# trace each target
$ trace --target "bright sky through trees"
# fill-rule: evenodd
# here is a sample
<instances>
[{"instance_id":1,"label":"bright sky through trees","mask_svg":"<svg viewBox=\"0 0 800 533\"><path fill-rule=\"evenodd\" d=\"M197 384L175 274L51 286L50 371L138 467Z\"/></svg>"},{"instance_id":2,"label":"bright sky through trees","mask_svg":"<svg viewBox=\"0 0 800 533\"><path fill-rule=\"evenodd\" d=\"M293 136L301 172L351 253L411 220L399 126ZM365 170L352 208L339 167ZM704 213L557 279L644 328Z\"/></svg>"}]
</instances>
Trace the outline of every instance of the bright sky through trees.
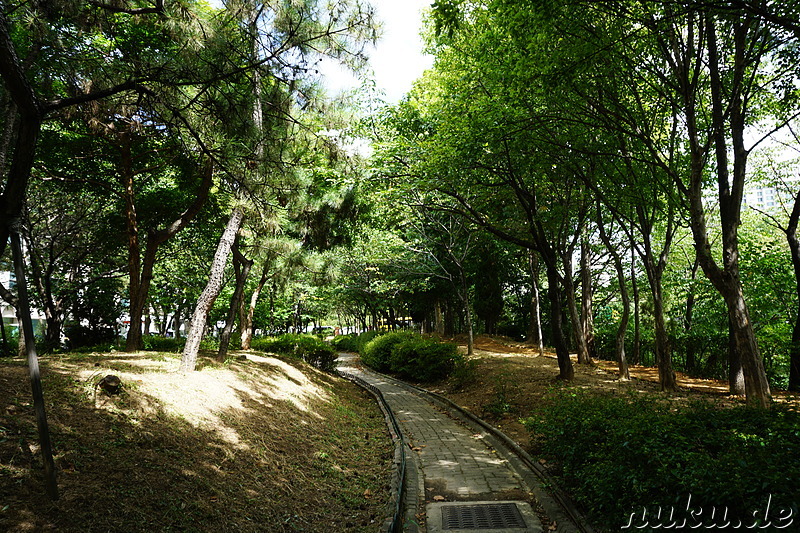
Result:
<instances>
[{"instance_id":1,"label":"bright sky through trees","mask_svg":"<svg viewBox=\"0 0 800 533\"><path fill-rule=\"evenodd\" d=\"M370 62L369 67L374 73L374 78L378 88L385 93L386 101L397 102L411 87L411 83L433 64L433 56L422 53L423 44L420 35L423 13L431 4L433 0L372 0L372 4L376 7L378 20L383 24L382 37L375 48L369 50ZM332 93L358 86L359 82L355 77L330 60L325 60L320 68Z\"/></svg>"}]
</instances>

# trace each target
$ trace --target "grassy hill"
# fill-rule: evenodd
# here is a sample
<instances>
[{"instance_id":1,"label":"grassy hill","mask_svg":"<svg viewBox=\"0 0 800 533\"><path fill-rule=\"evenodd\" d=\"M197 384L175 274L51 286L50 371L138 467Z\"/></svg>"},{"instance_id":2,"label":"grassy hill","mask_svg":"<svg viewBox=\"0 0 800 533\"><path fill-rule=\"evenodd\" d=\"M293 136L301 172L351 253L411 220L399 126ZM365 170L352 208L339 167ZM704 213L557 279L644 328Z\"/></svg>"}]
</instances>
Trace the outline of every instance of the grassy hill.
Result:
<instances>
[{"instance_id":1,"label":"grassy hill","mask_svg":"<svg viewBox=\"0 0 800 533\"><path fill-rule=\"evenodd\" d=\"M347 382L297 361L268 355L249 355L221 365L202 358L201 370L185 376L176 372L179 361L176 355L163 353L95 353L58 355L42 358L43 382L61 493L59 502L50 502L44 494L41 463L27 370L22 360L0 361L0 530L7 531L293 531L374 531L386 515L393 449L380 412L368 395ZM122 392L111 397L94 386L107 373L122 378Z\"/></svg>"}]
</instances>

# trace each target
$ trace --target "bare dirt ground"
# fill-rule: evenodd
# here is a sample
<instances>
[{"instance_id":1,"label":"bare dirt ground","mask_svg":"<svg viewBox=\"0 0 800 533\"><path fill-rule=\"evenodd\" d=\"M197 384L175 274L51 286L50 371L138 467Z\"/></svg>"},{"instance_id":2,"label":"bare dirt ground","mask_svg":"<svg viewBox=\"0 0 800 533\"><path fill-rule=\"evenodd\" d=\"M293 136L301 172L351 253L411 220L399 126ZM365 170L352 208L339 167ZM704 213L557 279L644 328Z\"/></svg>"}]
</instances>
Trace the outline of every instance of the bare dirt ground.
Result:
<instances>
[{"instance_id":1,"label":"bare dirt ground","mask_svg":"<svg viewBox=\"0 0 800 533\"><path fill-rule=\"evenodd\" d=\"M185 376L175 371L180 361L174 354L138 353L104 353L43 357L43 381L61 496L54 504L44 495L42 470L27 370L22 360L0 360L0 531L145 531L284 532L375 531L386 516L393 450L382 416L371 397L350 383L294 360L270 356L249 355L221 365L201 357L201 370ZM93 387L107 373L121 377L124 390L111 397Z\"/></svg>"},{"instance_id":2,"label":"bare dirt ground","mask_svg":"<svg viewBox=\"0 0 800 533\"><path fill-rule=\"evenodd\" d=\"M453 377L433 385L421 385L447 397L469 411L491 423L525 448L530 449L529 435L519 420L527 416L554 389L567 386L587 388L613 394L622 394L632 391L667 396L660 391L657 368L637 366L630 366L631 381L618 380L616 362L597 360L594 366L578 365L574 355L575 380L567 384L557 379L558 367L554 351L545 349L545 356L540 356L537 348L499 336L481 336L475 339L475 353L470 359L475 364L472 380L463 380ZM679 373L677 378L680 391L669 396L672 400L707 399L724 403L743 403L745 398L729 396L727 382L715 380L692 378ZM800 408L800 397L773 390L774 400L793 404ZM466 353L464 338L450 339L458 343Z\"/></svg>"}]
</instances>

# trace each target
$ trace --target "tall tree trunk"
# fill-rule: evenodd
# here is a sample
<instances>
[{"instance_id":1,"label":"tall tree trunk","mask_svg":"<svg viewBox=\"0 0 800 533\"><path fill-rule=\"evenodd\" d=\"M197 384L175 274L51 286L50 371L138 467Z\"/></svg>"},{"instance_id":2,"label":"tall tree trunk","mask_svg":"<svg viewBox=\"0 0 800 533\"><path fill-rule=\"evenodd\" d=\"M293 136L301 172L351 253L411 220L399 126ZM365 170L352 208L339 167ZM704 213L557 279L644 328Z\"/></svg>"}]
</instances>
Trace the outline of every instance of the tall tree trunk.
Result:
<instances>
[{"instance_id":1,"label":"tall tree trunk","mask_svg":"<svg viewBox=\"0 0 800 533\"><path fill-rule=\"evenodd\" d=\"M617 276L620 289L620 294L623 304L623 312L618 325L615 342L615 354L618 365L619 376L621 380L629 380L630 376L625 351L625 339L627 327L630 316L630 297L628 292L624 268L621 257L605 229L599 203L597 209L598 232L606 248L612 257Z\"/></svg>"},{"instance_id":2,"label":"tall tree trunk","mask_svg":"<svg viewBox=\"0 0 800 533\"><path fill-rule=\"evenodd\" d=\"M540 357L544 355L544 348L542 330L539 283L540 267L538 257L534 250L528 250L529 264L531 279L532 294L530 308L531 317L530 321L528 337L528 342L537 345Z\"/></svg>"},{"instance_id":3,"label":"tall tree trunk","mask_svg":"<svg viewBox=\"0 0 800 533\"><path fill-rule=\"evenodd\" d=\"M591 364L585 337L580 318L580 314L577 307L576 294L573 278L572 259L572 250L570 249L562 258L564 273L563 282L563 287L566 293L567 304L567 308L576 344L577 358L579 364Z\"/></svg>"},{"instance_id":4,"label":"tall tree trunk","mask_svg":"<svg viewBox=\"0 0 800 533\"><path fill-rule=\"evenodd\" d=\"M665 234L666 238L662 249L657 258L652 246L652 236L653 220L642 206L637 206L637 215L642 229L643 247L640 253L648 279L653 300L653 306L656 362L659 373L659 382L663 391L673 391L677 390L676 376L672 365L672 354L666 327L666 322L663 295L663 273L665 269L674 231L674 208L670 203Z\"/></svg>"},{"instance_id":5,"label":"tall tree trunk","mask_svg":"<svg viewBox=\"0 0 800 533\"><path fill-rule=\"evenodd\" d=\"M744 375L744 371L741 358L737 348L736 332L730 317L728 323L728 369L729 391L731 395L744 395L746 391Z\"/></svg>"},{"instance_id":6,"label":"tall tree trunk","mask_svg":"<svg viewBox=\"0 0 800 533\"><path fill-rule=\"evenodd\" d=\"M460 269L460 279L461 283L460 292L462 292L462 296L461 298L465 313L466 324L468 336L467 349L467 355L470 356L474 354L474 336L473 323L471 309L471 304L469 296L469 290L467 284L466 277L463 269Z\"/></svg>"},{"instance_id":7,"label":"tall tree trunk","mask_svg":"<svg viewBox=\"0 0 800 533\"><path fill-rule=\"evenodd\" d=\"M783 230L787 238L790 250L792 263L795 277L795 291L797 299L797 305L795 321L792 333L792 343L790 353L790 370L788 390L794 392L800 392L800 240L797 236L797 227L800 220L800 189L795 196L792 212L787 225Z\"/></svg>"},{"instance_id":8,"label":"tall tree trunk","mask_svg":"<svg viewBox=\"0 0 800 533\"><path fill-rule=\"evenodd\" d=\"M142 325L143 311L146 298L142 298L140 289L141 277L141 248L139 240L138 218L136 210L134 183L133 159L129 133L122 132L119 136L119 142L120 158L118 172L118 180L121 187L125 206L125 221L127 238L128 258L129 290L129 328L126 340L126 351L131 352L141 349L142 343Z\"/></svg>"},{"instance_id":9,"label":"tall tree trunk","mask_svg":"<svg viewBox=\"0 0 800 533\"><path fill-rule=\"evenodd\" d=\"M591 363L593 359L597 357L597 352L594 329L593 302L593 288L591 270L591 250L588 238L588 234L584 233L581 239L581 258L580 262L582 295L581 304L581 326L584 336L588 358L588 363Z\"/></svg>"},{"instance_id":10,"label":"tall tree trunk","mask_svg":"<svg viewBox=\"0 0 800 533\"><path fill-rule=\"evenodd\" d=\"M12 222L15 226L10 229L10 233L13 259L18 291L18 316L20 323L20 329L25 340L26 353L36 416L40 447L42 453L45 476L46 490L52 500L58 500L59 496L55 468L42 388L40 372L36 350L33 326L31 318L24 265L24 255L21 242L19 220Z\"/></svg>"},{"instance_id":11,"label":"tall tree trunk","mask_svg":"<svg viewBox=\"0 0 800 533\"><path fill-rule=\"evenodd\" d=\"M202 170L203 177L195 197L191 205L166 227L148 233L144 256L140 263L140 249L138 241L138 233L133 191L133 183L132 170L125 180L127 222L129 239L130 310L131 325L126 338L126 351L136 351L142 349L142 333L140 327L133 328L134 324L140 325L151 284L158 250L161 245L187 226L202 209L208 198L213 181L213 164L209 158Z\"/></svg>"},{"instance_id":12,"label":"tall tree trunk","mask_svg":"<svg viewBox=\"0 0 800 533\"><path fill-rule=\"evenodd\" d=\"M699 268L699 264L695 258L691 269L690 280L690 287L687 295L686 304L684 315L684 334L688 341L685 347L686 353L686 368L687 372L691 373L695 370L697 365L696 358L696 347L690 336L693 324L693 314L695 302L695 296L694 283Z\"/></svg>"},{"instance_id":13,"label":"tall tree trunk","mask_svg":"<svg viewBox=\"0 0 800 533\"><path fill-rule=\"evenodd\" d=\"M221 363L225 359L230 341L236 315L241 306L243 299L245 285L254 261L248 259L241 253L239 243L239 236L237 235L232 246L234 267L235 271L235 288L231 300L228 314L225 326L220 335L220 344L217 358Z\"/></svg>"},{"instance_id":14,"label":"tall tree trunk","mask_svg":"<svg viewBox=\"0 0 800 533\"><path fill-rule=\"evenodd\" d=\"M633 347L631 355L631 364L638 365L641 361L641 312L639 290L638 282L636 274L635 261L635 250L632 246L631 251L631 285L633 294L634 314L634 334Z\"/></svg>"},{"instance_id":15,"label":"tall tree trunk","mask_svg":"<svg viewBox=\"0 0 800 533\"><path fill-rule=\"evenodd\" d=\"M744 373L747 400L752 406L769 407L771 393L743 292L739 271L738 236L748 153L744 146L744 129L746 121L744 105L747 95L742 93L748 65L745 56L750 45L747 39L748 33L762 30L755 26L753 18L748 16L734 26L734 55L736 59L728 68L727 75L733 77L732 92L727 101L723 101L720 60L717 52L716 22L713 14L705 14L701 23L707 35L708 57L704 64L709 73L711 104L712 140L715 150L720 222L722 230L722 266L718 265L711 252L711 244L708 237L704 200L706 196L704 186L706 150L705 141L700 139L695 102L688 91L684 96L684 111L691 166L689 185L679 182L689 203L690 222L698 261L705 274L725 301L736 344L736 350L741 360ZM733 176L729 174L728 145L726 141L726 117L729 122L733 157ZM694 81L688 81L686 72L680 72L681 81L690 91L695 89Z\"/></svg>"},{"instance_id":16,"label":"tall tree trunk","mask_svg":"<svg viewBox=\"0 0 800 533\"><path fill-rule=\"evenodd\" d=\"M209 313L222 288L223 277L225 266L236 236L243 222L244 216L244 208L237 206L233 210L220 240L212 262L209 280L198 300L192 316L190 329L187 335L187 340L183 352L180 368L181 372L191 372L195 370L198 352L204 329Z\"/></svg>"},{"instance_id":17,"label":"tall tree trunk","mask_svg":"<svg viewBox=\"0 0 800 533\"><path fill-rule=\"evenodd\" d=\"M179 303L174 312L173 325L173 332L174 338L178 339L181 338L181 333L180 331L183 324L182 318L183 308L183 302Z\"/></svg>"},{"instance_id":18,"label":"tall tree trunk","mask_svg":"<svg viewBox=\"0 0 800 533\"><path fill-rule=\"evenodd\" d=\"M548 281L548 294L550 301L550 306L551 324L553 339L559 367L559 378L566 381L571 381L574 377L574 369L569 354L568 344L564 332L562 318L562 307L560 291L560 277L556 269L554 264L548 264L546 270Z\"/></svg>"},{"instance_id":19,"label":"tall tree trunk","mask_svg":"<svg viewBox=\"0 0 800 533\"><path fill-rule=\"evenodd\" d=\"M253 333L253 324L256 306L261 293L265 285L269 278L269 274L271 265L271 261L266 261L263 267L262 274L257 285L250 298L249 304L242 327L242 342L241 346L242 350L247 350L251 349Z\"/></svg>"}]
</instances>

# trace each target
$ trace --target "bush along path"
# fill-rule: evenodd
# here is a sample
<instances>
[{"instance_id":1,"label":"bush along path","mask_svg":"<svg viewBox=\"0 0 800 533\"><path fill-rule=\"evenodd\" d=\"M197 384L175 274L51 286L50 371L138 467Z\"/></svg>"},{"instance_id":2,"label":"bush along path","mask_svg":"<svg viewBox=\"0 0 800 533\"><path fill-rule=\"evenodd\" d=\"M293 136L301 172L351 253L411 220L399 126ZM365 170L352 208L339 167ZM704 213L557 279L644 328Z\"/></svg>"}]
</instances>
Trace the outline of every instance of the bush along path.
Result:
<instances>
[{"instance_id":1,"label":"bush along path","mask_svg":"<svg viewBox=\"0 0 800 533\"><path fill-rule=\"evenodd\" d=\"M339 371L370 385L379 391L397 420L406 450L406 491L404 502L406 510L402 531L423 531L462 530L501 531L525 532L556 531L570 532L587 530L574 524L542 487L540 482L518 457L486 428L460 420L459 413L436 405L424 391L362 367L356 354L339 354Z\"/></svg>"}]
</instances>

